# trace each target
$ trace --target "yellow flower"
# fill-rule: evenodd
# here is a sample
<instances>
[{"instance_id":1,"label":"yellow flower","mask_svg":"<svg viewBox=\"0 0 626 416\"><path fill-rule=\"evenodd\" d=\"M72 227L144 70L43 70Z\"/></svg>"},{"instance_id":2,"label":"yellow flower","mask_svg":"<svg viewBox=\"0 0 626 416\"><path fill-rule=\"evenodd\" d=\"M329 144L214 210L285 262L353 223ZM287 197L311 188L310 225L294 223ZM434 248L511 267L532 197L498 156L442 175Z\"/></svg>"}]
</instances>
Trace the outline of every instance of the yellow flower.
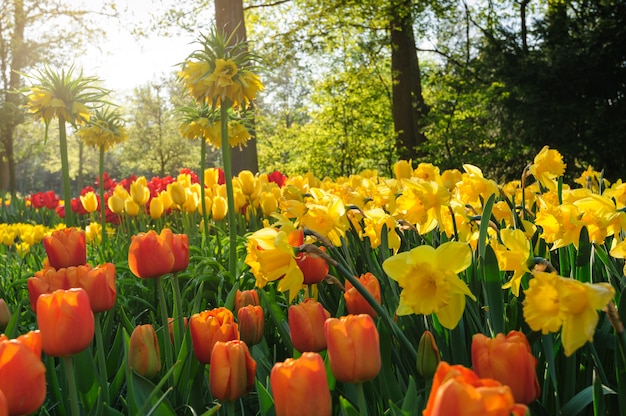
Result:
<instances>
[{"instance_id":1,"label":"yellow flower","mask_svg":"<svg viewBox=\"0 0 626 416\"><path fill-rule=\"evenodd\" d=\"M149 209L149 214L151 218L156 220L160 218L163 215L164 211L164 205L160 197L155 197L150 200Z\"/></svg>"},{"instance_id":2,"label":"yellow flower","mask_svg":"<svg viewBox=\"0 0 626 416\"><path fill-rule=\"evenodd\" d=\"M412 162L411 160L400 160L394 164L394 170L395 178L399 180L404 179L410 179L413 173Z\"/></svg>"},{"instance_id":3,"label":"yellow flower","mask_svg":"<svg viewBox=\"0 0 626 416\"><path fill-rule=\"evenodd\" d=\"M92 213L96 211L98 208L98 198L96 195L93 191L90 191L80 196L80 200L83 207L88 213Z\"/></svg>"},{"instance_id":4,"label":"yellow flower","mask_svg":"<svg viewBox=\"0 0 626 416\"><path fill-rule=\"evenodd\" d=\"M128 138L128 134L123 124L121 117L117 111L107 108L103 110L97 109L91 117L89 121L88 125L78 130L77 135L82 139L85 144L99 148L102 146L105 151L110 149L114 145L123 142Z\"/></svg>"},{"instance_id":5,"label":"yellow flower","mask_svg":"<svg viewBox=\"0 0 626 416\"><path fill-rule=\"evenodd\" d=\"M90 242L99 243L102 241L102 227L100 223L96 222L92 222L85 227L85 239L86 243L92 243Z\"/></svg>"},{"instance_id":6,"label":"yellow flower","mask_svg":"<svg viewBox=\"0 0 626 416\"><path fill-rule=\"evenodd\" d=\"M601 181L602 181L602 188L605 189L609 186L609 181L603 178L602 177L602 172L598 172L594 170L591 164L578 178L574 179L574 182L580 185L584 188L589 189L595 193L599 193Z\"/></svg>"},{"instance_id":7,"label":"yellow flower","mask_svg":"<svg viewBox=\"0 0 626 416\"><path fill-rule=\"evenodd\" d=\"M136 179L131 183L130 188L130 195L133 201L139 206L143 207L148 201L150 197L150 192L147 186L147 181L145 177L141 176Z\"/></svg>"},{"instance_id":8,"label":"yellow flower","mask_svg":"<svg viewBox=\"0 0 626 416\"><path fill-rule=\"evenodd\" d=\"M584 224L581 220L581 215L580 211L575 205L569 204L563 204L558 206L550 206L545 209L538 212L535 221L535 225L540 226L543 230L540 237L550 244L552 244L552 250L572 244L577 248L581 229Z\"/></svg>"},{"instance_id":9,"label":"yellow flower","mask_svg":"<svg viewBox=\"0 0 626 416\"><path fill-rule=\"evenodd\" d=\"M247 252L245 263L249 265L256 279L256 286L260 288L264 287L268 282L278 281L278 290L283 291L290 290L290 301L295 297L298 291L302 288L304 276L296 262L294 247L290 244L288 232L271 227L267 227L259 230L248 237Z\"/></svg>"},{"instance_id":10,"label":"yellow flower","mask_svg":"<svg viewBox=\"0 0 626 416\"><path fill-rule=\"evenodd\" d=\"M547 146L544 146L540 152L534 157L534 163L529 166L529 171L542 186L550 190L556 189L556 183L555 179L563 175L567 166L563 161L563 157L557 150L551 149Z\"/></svg>"},{"instance_id":11,"label":"yellow flower","mask_svg":"<svg viewBox=\"0 0 626 416\"><path fill-rule=\"evenodd\" d=\"M398 234L396 231L397 225L395 219L381 208L373 208L375 209L366 210L363 220L364 226L364 235L368 237L370 242L371 248L374 249L380 245L382 236L383 226L386 226L386 235L388 247L393 249L396 253L400 246L401 242Z\"/></svg>"},{"instance_id":12,"label":"yellow flower","mask_svg":"<svg viewBox=\"0 0 626 416\"><path fill-rule=\"evenodd\" d=\"M211 206L211 216L214 221L220 221L226 217L228 210L227 199L217 194L213 199Z\"/></svg>"},{"instance_id":13,"label":"yellow flower","mask_svg":"<svg viewBox=\"0 0 626 416\"><path fill-rule=\"evenodd\" d=\"M500 232L500 237L503 243L504 247L495 240L491 240L491 244L494 250L498 260L499 269L502 271L513 271L514 273L511 279L501 287L504 289L511 288L512 293L516 296L519 296L519 289L523 275L531 270L528 269L527 263L530 256L530 243L523 231L519 229L502 229Z\"/></svg>"},{"instance_id":14,"label":"yellow flower","mask_svg":"<svg viewBox=\"0 0 626 416\"><path fill-rule=\"evenodd\" d=\"M596 326L599 318L597 311L605 308L608 303L615 295L615 289L608 283L599 283L595 284L583 283L573 279L561 277L554 273L536 272L530 282L529 289L525 291L526 296L523 308L524 317L530 328L543 333L556 332L561 328L561 337L565 355L570 356L588 341L592 342Z\"/></svg>"},{"instance_id":15,"label":"yellow flower","mask_svg":"<svg viewBox=\"0 0 626 416\"><path fill-rule=\"evenodd\" d=\"M540 331L544 334L551 332L557 332L560 328L565 317L564 311L561 308L559 294L557 287L560 279L556 273L549 273L541 272L539 273L534 273L534 277L529 281L529 287L525 292L525 298L523 306L523 314L525 320L533 331Z\"/></svg>"},{"instance_id":16,"label":"yellow flower","mask_svg":"<svg viewBox=\"0 0 626 416\"><path fill-rule=\"evenodd\" d=\"M415 225L421 235L430 232L438 225L440 217L441 207L449 205L450 199L450 193L446 188L436 182L417 181L411 180L403 180L402 182L405 186L403 193L396 199L396 210L394 214L398 219L403 219L410 223Z\"/></svg>"},{"instance_id":17,"label":"yellow flower","mask_svg":"<svg viewBox=\"0 0 626 416\"><path fill-rule=\"evenodd\" d=\"M345 236L345 232L348 227L348 221L346 217L345 207L342 200L338 197L319 188L311 188L309 191L311 197L305 201L306 210L300 219L300 225L316 232L324 237L329 239L334 245L339 246L342 244L341 239Z\"/></svg>"},{"instance_id":18,"label":"yellow flower","mask_svg":"<svg viewBox=\"0 0 626 416\"><path fill-rule=\"evenodd\" d=\"M487 201L493 194L499 195L499 190L497 185L493 180L485 179L481 169L473 165L468 164L464 164L463 167L465 171L462 175L462 179L456 183L456 196L458 200L470 205L476 209L481 208L483 201Z\"/></svg>"},{"instance_id":19,"label":"yellow flower","mask_svg":"<svg viewBox=\"0 0 626 416\"><path fill-rule=\"evenodd\" d=\"M476 301L476 299L464 282L456 275L469 267L472 261L472 253L468 244L457 242L448 242L443 244L436 249L427 245L419 246L409 251L396 254L383 262L383 269L391 279L396 280L402 289L397 315L435 313L442 326L451 329L456 327L464 311L466 302L465 295Z\"/></svg>"}]
</instances>

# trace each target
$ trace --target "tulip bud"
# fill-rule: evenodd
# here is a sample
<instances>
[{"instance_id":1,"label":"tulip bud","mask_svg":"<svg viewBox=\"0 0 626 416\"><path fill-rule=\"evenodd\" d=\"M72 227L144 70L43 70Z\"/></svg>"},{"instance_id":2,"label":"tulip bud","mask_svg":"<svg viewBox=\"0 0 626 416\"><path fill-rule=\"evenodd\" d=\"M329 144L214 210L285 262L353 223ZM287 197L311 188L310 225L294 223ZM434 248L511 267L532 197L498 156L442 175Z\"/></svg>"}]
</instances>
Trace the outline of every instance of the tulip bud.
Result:
<instances>
[{"instance_id":1,"label":"tulip bud","mask_svg":"<svg viewBox=\"0 0 626 416\"><path fill-rule=\"evenodd\" d=\"M10 310L7 304L4 299L0 298L0 329L3 329L7 327L12 315Z\"/></svg>"},{"instance_id":2,"label":"tulip bud","mask_svg":"<svg viewBox=\"0 0 626 416\"><path fill-rule=\"evenodd\" d=\"M245 195L249 196L253 194L255 190L256 183L256 179L254 175L251 171L247 170L242 170L238 175L238 179L240 184L242 193Z\"/></svg>"},{"instance_id":3,"label":"tulip bud","mask_svg":"<svg viewBox=\"0 0 626 416\"><path fill-rule=\"evenodd\" d=\"M150 192L146 185L146 181L145 177L141 177L136 180L130 185L130 195L133 201L139 206L143 206L147 203L150 196Z\"/></svg>"},{"instance_id":4,"label":"tulip bud","mask_svg":"<svg viewBox=\"0 0 626 416\"><path fill-rule=\"evenodd\" d=\"M253 289L249 290L245 290L243 291L237 290L235 297L235 313L237 313L239 309L245 306L249 305L258 306L260 305L259 296L257 291Z\"/></svg>"},{"instance_id":5,"label":"tulip bud","mask_svg":"<svg viewBox=\"0 0 626 416\"><path fill-rule=\"evenodd\" d=\"M174 182L169 184L167 188L173 202L181 207L185 202L187 197L186 191L182 184L178 182Z\"/></svg>"},{"instance_id":6,"label":"tulip bud","mask_svg":"<svg viewBox=\"0 0 626 416\"><path fill-rule=\"evenodd\" d=\"M193 349L197 359L204 364L210 364L211 354L213 347L217 341L227 341L239 339L239 335L238 324L234 322L234 316L230 310L223 307L211 309L192 315L190 319L190 330L192 338Z\"/></svg>"},{"instance_id":7,"label":"tulip bud","mask_svg":"<svg viewBox=\"0 0 626 416\"><path fill-rule=\"evenodd\" d=\"M357 315L358 314L367 314L374 318L378 315L372 306L350 282L349 280L346 280L345 285L344 299L345 299L347 309L349 314ZM376 301L380 304L381 301L380 286L378 279L371 273L369 272L362 275L358 278L359 282L363 285Z\"/></svg>"},{"instance_id":8,"label":"tulip bud","mask_svg":"<svg viewBox=\"0 0 626 416\"><path fill-rule=\"evenodd\" d=\"M261 306L248 305L239 309L237 314L238 318L240 335L240 339L245 342L248 346L252 346L258 344L264 336L264 312Z\"/></svg>"},{"instance_id":9,"label":"tulip bud","mask_svg":"<svg viewBox=\"0 0 626 416\"><path fill-rule=\"evenodd\" d=\"M50 294L43 294L38 297L36 309L37 321L41 334L43 351L48 355L60 357L69 356L85 350L92 343L95 327L95 323L87 292L81 288L74 288L66 290L58 290Z\"/></svg>"},{"instance_id":10,"label":"tulip bud","mask_svg":"<svg viewBox=\"0 0 626 416\"><path fill-rule=\"evenodd\" d=\"M272 214L278 210L278 200L273 192L262 192L260 195L260 206L262 211L264 215L268 217Z\"/></svg>"},{"instance_id":11,"label":"tulip bud","mask_svg":"<svg viewBox=\"0 0 626 416\"><path fill-rule=\"evenodd\" d=\"M233 340L226 342L217 341L212 349L211 360L212 363L209 375L209 384L212 395L219 400L224 401L233 401L238 399L248 393L254 385L256 370L256 361L253 359L245 342L238 340Z\"/></svg>"},{"instance_id":12,"label":"tulip bud","mask_svg":"<svg viewBox=\"0 0 626 416\"><path fill-rule=\"evenodd\" d=\"M88 213L92 213L95 212L98 208L98 198L94 192L90 191L80 196L80 200L83 207Z\"/></svg>"},{"instance_id":13,"label":"tulip bud","mask_svg":"<svg viewBox=\"0 0 626 416\"><path fill-rule=\"evenodd\" d=\"M171 342L174 343L174 323L175 319L171 317L169 318L168 319L168 328ZM188 328L188 319L187 317L183 317L183 326L185 330Z\"/></svg>"},{"instance_id":14,"label":"tulip bud","mask_svg":"<svg viewBox=\"0 0 626 416\"><path fill-rule=\"evenodd\" d=\"M290 306L288 310L288 321L292 343L295 349L300 352L318 352L326 349L326 338L324 334L324 322L330 317L330 313L318 302L311 298L309 298L299 304Z\"/></svg>"},{"instance_id":15,"label":"tulip bud","mask_svg":"<svg viewBox=\"0 0 626 416\"><path fill-rule=\"evenodd\" d=\"M287 358L284 362L279 362L274 365L270 374L270 381L277 416L330 416L332 412L332 403L323 359L318 353L306 352L298 359Z\"/></svg>"},{"instance_id":16,"label":"tulip bud","mask_svg":"<svg viewBox=\"0 0 626 416\"><path fill-rule=\"evenodd\" d=\"M154 327L150 324L136 326L131 335L129 344L128 361L128 366L133 369L146 378L153 378L161 371L161 361L158 340Z\"/></svg>"},{"instance_id":17,"label":"tulip bud","mask_svg":"<svg viewBox=\"0 0 626 416\"><path fill-rule=\"evenodd\" d=\"M329 267L325 259L315 252L299 252L296 257L296 262L303 274L303 284L315 284L319 283L325 279L329 271ZM320 247L319 250L325 253L326 251L325 247Z\"/></svg>"},{"instance_id":18,"label":"tulip bud","mask_svg":"<svg viewBox=\"0 0 626 416\"><path fill-rule=\"evenodd\" d=\"M152 219L158 219L162 217L164 210L164 205L160 198L156 197L150 200L149 209L149 213Z\"/></svg>"},{"instance_id":19,"label":"tulip bud","mask_svg":"<svg viewBox=\"0 0 626 416\"><path fill-rule=\"evenodd\" d=\"M212 219L215 221L220 221L226 217L228 209L227 204L227 199L221 196L217 195L213 198L211 210Z\"/></svg>"},{"instance_id":20,"label":"tulip bud","mask_svg":"<svg viewBox=\"0 0 626 416\"><path fill-rule=\"evenodd\" d=\"M125 200L120 197L119 196L114 194L109 197L107 201L107 204L109 208L113 213L117 214L121 214L124 210L124 202Z\"/></svg>"},{"instance_id":21,"label":"tulip bud","mask_svg":"<svg viewBox=\"0 0 626 416\"><path fill-rule=\"evenodd\" d=\"M133 199L129 198L124 201L124 211L130 216L137 216L139 212L139 206Z\"/></svg>"},{"instance_id":22,"label":"tulip bud","mask_svg":"<svg viewBox=\"0 0 626 416\"><path fill-rule=\"evenodd\" d=\"M432 378L436 370L438 365L441 360L439 351L431 332L425 331L422 335L419 342L417 354L417 370L420 375L425 378Z\"/></svg>"},{"instance_id":23,"label":"tulip bud","mask_svg":"<svg viewBox=\"0 0 626 416\"><path fill-rule=\"evenodd\" d=\"M330 318L323 324L328 348L328 355L331 369L337 380L344 382L358 383L371 380L377 376L380 371L381 365L379 334L374 322L370 315L363 314L359 315L350 315L339 318Z\"/></svg>"}]
</instances>

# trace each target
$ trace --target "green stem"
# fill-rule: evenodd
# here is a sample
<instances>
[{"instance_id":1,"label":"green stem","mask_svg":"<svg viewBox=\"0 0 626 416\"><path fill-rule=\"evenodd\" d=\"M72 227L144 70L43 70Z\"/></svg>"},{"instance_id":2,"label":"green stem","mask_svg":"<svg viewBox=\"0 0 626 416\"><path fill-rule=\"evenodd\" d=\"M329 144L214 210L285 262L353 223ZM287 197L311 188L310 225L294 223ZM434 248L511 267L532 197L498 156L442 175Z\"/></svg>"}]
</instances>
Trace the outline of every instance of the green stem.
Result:
<instances>
[{"instance_id":1,"label":"green stem","mask_svg":"<svg viewBox=\"0 0 626 416\"><path fill-rule=\"evenodd\" d=\"M62 358L68 384L71 413L72 416L80 416L80 408L79 406L77 389L72 358L72 356L67 356Z\"/></svg>"},{"instance_id":2,"label":"green stem","mask_svg":"<svg viewBox=\"0 0 626 416\"><path fill-rule=\"evenodd\" d=\"M65 222L68 227L74 226L73 215L71 207L71 195L69 171L69 166L67 144L65 120L64 116L59 116L59 134L62 170L63 179L64 201Z\"/></svg>"},{"instance_id":3,"label":"green stem","mask_svg":"<svg viewBox=\"0 0 626 416\"><path fill-rule=\"evenodd\" d=\"M227 195L228 213L227 211L229 232L229 271L233 277L237 276L236 240L237 236L236 221L232 175L232 165L230 144L228 138L228 109L231 105L222 101L220 109L221 123L221 145L225 180Z\"/></svg>"},{"instance_id":4,"label":"green stem","mask_svg":"<svg viewBox=\"0 0 626 416\"><path fill-rule=\"evenodd\" d=\"M363 383L355 383L355 386L357 394L359 413L362 416L367 416L368 414L367 404L365 396L364 391Z\"/></svg>"},{"instance_id":5,"label":"green stem","mask_svg":"<svg viewBox=\"0 0 626 416\"><path fill-rule=\"evenodd\" d=\"M182 346L182 342L184 337L184 321L182 303L182 299L179 285L179 281L178 277L176 273L174 273L172 283L175 299L176 310L176 314L173 325L174 327L174 334L176 357L178 357L178 354Z\"/></svg>"},{"instance_id":6,"label":"green stem","mask_svg":"<svg viewBox=\"0 0 626 416\"><path fill-rule=\"evenodd\" d=\"M102 328L101 324L102 314L100 313L96 313L94 319L95 317L95 335L97 351L97 356L99 371L102 398L104 403L109 403L108 374L107 376L106 357L103 343Z\"/></svg>"},{"instance_id":7,"label":"green stem","mask_svg":"<svg viewBox=\"0 0 626 416\"><path fill-rule=\"evenodd\" d=\"M156 283L159 300L163 329L164 333L163 334L165 353L166 371L168 371L173 367L172 348L171 343L169 339L169 335L168 314L164 291L162 281L162 276L158 276L156 279Z\"/></svg>"},{"instance_id":8,"label":"green stem","mask_svg":"<svg viewBox=\"0 0 626 416\"><path fill-rule=\"evenodd\" d=\"M201 141L200 180L201 190L201 203L204 234L204 239L202 240L206 246L207 245L209 236L208 217L206 209L205 190L205 184L204 175L206 160L206 140L204 137L200 137Z\"/></svg>"},{"instance_id":9,"label":"green stem","mask_svg":"<svg viewBox=\"0 0 626 416\"><path fill-rule=\"evenodd\" d=\"M106 209L104 195L104 146L103 144L100 145L99 162L99 192L101 213L102 241L100 253L101 253L101 262L104 262L104 251L108 244L108 237L106 227Z\"/></svg>"},{"instance_id":10,"label":"green stem","mask_svg":"<svg viewBox=\"0 0 626 416\"><path fill-rule=\"evenodd\" d=\"M235 416L235 401L231 400L226 402L225 401L226 412L227 416Z\"/></svg>"}]
</instances>

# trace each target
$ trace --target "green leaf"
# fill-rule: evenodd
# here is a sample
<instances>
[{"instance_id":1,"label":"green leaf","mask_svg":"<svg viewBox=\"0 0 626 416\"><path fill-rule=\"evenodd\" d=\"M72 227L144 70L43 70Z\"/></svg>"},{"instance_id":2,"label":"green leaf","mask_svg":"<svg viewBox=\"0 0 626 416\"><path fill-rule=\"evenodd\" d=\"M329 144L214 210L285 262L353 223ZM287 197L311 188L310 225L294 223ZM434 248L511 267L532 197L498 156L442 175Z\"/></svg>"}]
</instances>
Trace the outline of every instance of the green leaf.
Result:
<instances>
[{"instance_id":1,"label":"green leaf","mask_svg":"<svg viewBox=\"0 0 626 416\"><path fill-rule=\"evenodd\" d=\"M274 405L274 401L272 396L262 383L257 379L256 382L256 388L259 405L262 416L268 415L270 410Z\"/></svg>"},{"instance_id":2,"label":"green leaf","mask_svg":"<svg viewBox=\"0 0 626 416\"><path fill-rule=\"evenodd\" d=\"M593 399L594 415L599 416L604 416L606 413L606 405L604 397L603 386L600 378L596 376L593 383Z\"/></svg>"},{"instance_id":3,"label":"green leaf","mask_svg":"<svg viewBox=\"0 0 626 416\"><path fill-rule=\"evenodd\" d=\"M584 410L588 405L592 403L593 399L593 392L594 386L588 386L579 392L561 408L561 415L575 416ZM603 385L601 387L603 395L613 394L617 394L615 391Z\"/></svg>"},{"instance_id":4,"label":"green leaf","mask_svg":"<svg viewBox=\"0 0 626 416\"><path fill-rule=\"evenodd\" d=\"M481 269L483 277L483 289L487 308L493 334L504 333L505 327L504 317L505 319L503 292L497 258L492 247L490 245L486 246L484 255L481 259Z\"/></svg>"},{"instance_id":5,"label":"green leaf","mask_svg":"<svg viewBox=\"0 0 626 416\"><path fill-rule=\"evenodd\" d=\"M495 198L495 194L492 194L484 205L482 213L479 231L478 250L479 256L482 258L485 254L486 245L487 239L487 231L489 227L490 219L493 206Z\"/></svg>"},{"instance_id":6,"label":"green leaf","mask_svg":"<svg viewBox=\"0 0 626 416\"><path fill-rule=\"evenodd\" d=\"M406 390L406 393L402 405L402 410L409 413L417 409L421 409L423 406L422 400L422 396L418 395L416 386L414 378L411 375L409 378L409 384Z\"/></svg>"},{"instance_id":7,"label":"green leaf","mask_svg":"<svg viewBox=\"0 0 626 416\"><path fill-rule=\"evenodd\" d=\"M339 399L341 415L346 416L360 416L359 412L350 402L350 401L343 397L340 397Z\"/></svg>"},{"instance_id":8,"label":"green leaf","mask_svg":"<svg viewBox=\"0 0 626 416\"><path fill-rule=\"evenodd\" d=\"M139 374L133 370L129 370L130 382L132 388L132 396L131 400L134 400L134 405L139 409L138 414L149 414L148 410L153 408L154 414L161 415L175 415L174 410L165 397L171 391L169 390L164 393L160 390L163 385L169 376L168 372L156 386L149 380Z\"/></svg>"}]
</instances>

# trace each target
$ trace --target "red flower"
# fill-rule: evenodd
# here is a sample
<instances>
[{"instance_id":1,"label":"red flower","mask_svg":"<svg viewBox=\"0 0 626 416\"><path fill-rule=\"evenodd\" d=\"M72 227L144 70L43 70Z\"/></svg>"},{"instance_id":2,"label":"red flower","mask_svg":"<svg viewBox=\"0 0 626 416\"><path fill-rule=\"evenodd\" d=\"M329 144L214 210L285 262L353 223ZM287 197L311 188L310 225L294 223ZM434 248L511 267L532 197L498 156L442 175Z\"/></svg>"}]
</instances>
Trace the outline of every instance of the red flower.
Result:
<instances>
[{"instance_id":1,"label":"red flower","mask_svg":"<svg viewBox=\"0 0 626 416\"><path fill-rule=\"evenodd\" d=\"M287 178L282 172L278 171L271 172L273 173L268 174L268 181L276 183L279 187L283 187L285 182Z\"/></svg>"}]
</instances>

